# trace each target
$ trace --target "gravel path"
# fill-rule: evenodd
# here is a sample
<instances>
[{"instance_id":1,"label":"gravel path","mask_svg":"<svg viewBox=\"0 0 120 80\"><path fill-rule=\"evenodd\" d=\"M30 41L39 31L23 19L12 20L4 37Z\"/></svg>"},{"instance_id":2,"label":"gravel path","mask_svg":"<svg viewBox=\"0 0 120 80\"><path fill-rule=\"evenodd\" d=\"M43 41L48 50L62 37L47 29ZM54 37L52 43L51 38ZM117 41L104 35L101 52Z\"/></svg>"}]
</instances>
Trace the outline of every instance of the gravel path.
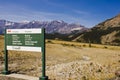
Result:
<instances>
[{"instance_id":1,"label":"gravel path","mask_svg":"<svg viewBox=\"0 0 120 80\"><path fill-rule=\"evenodd\" d=\"M1 76L0 75L0 80L23 80L25 79L20 79L11 77Z\"/></svg>"},{"instance_id":2,"label":"gravel path","mask_svg":"<svg viewBox=\"0 0 120 80\"><path fill-rule=\"evenodd\" d=\"M38 77L34 77L26 75L18 74L14 74L4 75L0 74L0 80L39 80L39 78Z\"/></svg>"}]
</instances>

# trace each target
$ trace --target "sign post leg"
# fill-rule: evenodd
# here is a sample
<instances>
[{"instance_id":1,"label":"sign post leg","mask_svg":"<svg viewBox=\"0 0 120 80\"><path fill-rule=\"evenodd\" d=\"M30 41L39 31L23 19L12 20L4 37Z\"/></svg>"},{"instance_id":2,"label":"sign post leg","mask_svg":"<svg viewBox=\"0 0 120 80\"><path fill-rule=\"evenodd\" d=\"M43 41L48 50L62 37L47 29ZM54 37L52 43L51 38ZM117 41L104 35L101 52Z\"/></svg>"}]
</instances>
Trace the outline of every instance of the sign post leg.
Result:
<instances>
[{"instance_id":1,"label":"sign post leg","mask_svg":"<svg viewBox=\"0 0 120 80\"><path fill-rule=\"evenodd\" d=\"M4 70L2 73L6 75L11 73L8 71L8 50L5 50L4 53L4 67L5 65Z\"/></svg>"},{"instance_id":2,"label":"sign post leg","mask_svg":"<svg viewBox=\"0 0 120 80\"><path fill-rule=\"evenodd\" d=\"M45 72L47 71L45 70L46 66L46 61L45 48L45 29L42 29L42 38L43 36L42 40L43 38L42 49L42 78L41 76L39 80L48 80L48 75L47 77Z\"/></svg>"},{"instance_id":3,"label":"sign post leg","mask_svg":"<svg viewBox=\"0 0 120 80\"><path fill-rule=\"evenodd\" d=\"M6 30L5 28L4 39L4 71L2 73L6 75L10 73L8 70L8 50L6 48L6 39L7 41L6 36Z\"/></svg>"}]
</instances>

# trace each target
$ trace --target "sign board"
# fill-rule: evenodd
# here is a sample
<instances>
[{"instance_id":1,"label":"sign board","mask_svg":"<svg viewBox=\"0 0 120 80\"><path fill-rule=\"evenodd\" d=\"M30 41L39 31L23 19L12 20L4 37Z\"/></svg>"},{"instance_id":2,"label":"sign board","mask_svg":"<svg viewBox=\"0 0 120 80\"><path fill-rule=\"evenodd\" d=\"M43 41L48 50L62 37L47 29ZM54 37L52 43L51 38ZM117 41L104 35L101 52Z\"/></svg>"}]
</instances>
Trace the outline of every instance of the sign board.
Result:
<instances>
[{"instance_id":1,"label":"sign board","mask_svg":"<svg viewBox=\"0 0 120 80\"><path fill-rule=\"evenodd\" d=\"M48 80L48 76L46 76L45 71L46 64L45 53L45 29L5 29L5 33L4 37L5 35L4 42L4 46L5 44L4 49L4 61L5 67L3 73L4 74L8 74L10 73L8 69L8 50L12 50L23 51L32 51L41 52L42 54L42 76L38 79L43 80Z\"/></svg>"},{"instance_id":2,"label":"sign board","mask_svg":"<svg viewBox=\"0 0 120 80\"><path fill-rule=\"evenodd\" d=\"M6 29L6 49L9 50L25 51L32 51L41 52L42 42L43 44L43 39L42 34L45 34L43 33L42 33L42 29Z\"/></svg>"}]
</instances>

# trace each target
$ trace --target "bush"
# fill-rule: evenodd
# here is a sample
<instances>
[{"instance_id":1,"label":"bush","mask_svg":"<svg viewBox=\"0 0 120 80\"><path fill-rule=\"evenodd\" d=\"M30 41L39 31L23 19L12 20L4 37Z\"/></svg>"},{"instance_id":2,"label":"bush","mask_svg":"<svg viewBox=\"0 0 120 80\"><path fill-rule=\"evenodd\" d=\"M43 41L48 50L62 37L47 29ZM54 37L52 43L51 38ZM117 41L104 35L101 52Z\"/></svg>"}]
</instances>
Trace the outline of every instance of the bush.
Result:
<instances>
[{"instance_id":1,"label":"bush","mask_svg":"<svg viewBox=\"0 0 120 80\"><path fill-rule=\"evenodd\" d=\"M50 40L48 40L47 43L54 43Z\"/></svg>"},{"instance_id":2,"label":"bush","mask_svg":"<svg viewBox=\"0 0 120 80\"><path fill-rule=\"evenodd\" d=\"M105 46L104 46L105 49L109 48Z\"/></svg>"}]
</instances>

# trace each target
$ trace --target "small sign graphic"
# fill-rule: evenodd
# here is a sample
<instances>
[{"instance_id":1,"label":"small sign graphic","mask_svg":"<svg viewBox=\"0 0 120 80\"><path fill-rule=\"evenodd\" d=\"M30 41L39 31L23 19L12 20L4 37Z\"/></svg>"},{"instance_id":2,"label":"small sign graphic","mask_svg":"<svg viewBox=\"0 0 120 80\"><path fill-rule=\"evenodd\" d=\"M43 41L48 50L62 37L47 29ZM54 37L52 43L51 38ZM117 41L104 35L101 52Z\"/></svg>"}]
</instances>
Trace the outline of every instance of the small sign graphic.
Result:
<instances>
[{"instance_id":1,"label":"small sign graphic","mask_svg":"<svg viewBox=\"0 0 120 80\"><path fill-rule=\"evenodd\" d=\"M8 33L12 31L10 30L9 28L7 31Z\"/></svg>"}]
</instances>

